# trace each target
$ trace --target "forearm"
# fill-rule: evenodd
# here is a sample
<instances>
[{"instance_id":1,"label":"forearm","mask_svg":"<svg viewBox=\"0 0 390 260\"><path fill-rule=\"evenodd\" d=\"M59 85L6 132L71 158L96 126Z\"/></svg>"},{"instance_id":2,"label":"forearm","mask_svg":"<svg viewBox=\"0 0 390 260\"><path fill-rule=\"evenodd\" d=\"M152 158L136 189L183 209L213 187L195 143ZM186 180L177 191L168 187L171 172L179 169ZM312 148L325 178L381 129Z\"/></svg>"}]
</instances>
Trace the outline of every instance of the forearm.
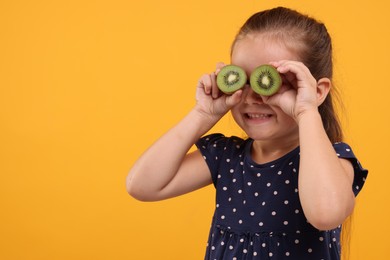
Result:
<instances>
[{"instance_id":1,"label":"forearm","mask_svg":"<svg viewBox=\"0 0 390 260\"><path fill-rule=\"evenodd\" d=\"M128 192L134 196L143 196L143 194L156 194L169 184L172 179L174 178L186 155L195 142L215 124L218 120L206 116L194 109L181 120L181 121L158 140L137 160L130 172L127 179L127 186Z\"/></svg>"},{"instance_id":2,"label":"forearm","mask_svg":"<svg viewBox=\"0 0 390 260\"><path fill-rule=\"evenodd\" d=\"M320 229L326 229L333 228L341 224L344 220L352 211L354 204L354 197L351 186L350 169L346 168L338 157L323 127L320 115L317 111L310 111L301 117L299 121L300 154L299 185L300 200L305 214L308 220L315 226Z\"/></svg>"}]
</instances>

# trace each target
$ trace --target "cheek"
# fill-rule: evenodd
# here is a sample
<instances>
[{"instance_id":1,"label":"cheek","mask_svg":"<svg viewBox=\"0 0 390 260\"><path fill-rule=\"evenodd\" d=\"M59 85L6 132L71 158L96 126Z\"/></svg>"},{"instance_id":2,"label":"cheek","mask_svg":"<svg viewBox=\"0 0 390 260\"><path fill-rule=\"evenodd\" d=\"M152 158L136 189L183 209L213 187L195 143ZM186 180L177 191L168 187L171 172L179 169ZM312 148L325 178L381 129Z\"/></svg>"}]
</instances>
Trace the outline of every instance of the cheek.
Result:
<instances>
[{"instance_id":1,"label":"cheek","mask_svg":"<svg viewBox=\"0 0 390 260\"><path fill-rule=\"evenodd\" d=\"M237 125L242 129L244 128L244 119L242 113L240 113L239 104L237 105L230 110L232 111L230 111L233 118Z\"/></svg>"}]
</instances>

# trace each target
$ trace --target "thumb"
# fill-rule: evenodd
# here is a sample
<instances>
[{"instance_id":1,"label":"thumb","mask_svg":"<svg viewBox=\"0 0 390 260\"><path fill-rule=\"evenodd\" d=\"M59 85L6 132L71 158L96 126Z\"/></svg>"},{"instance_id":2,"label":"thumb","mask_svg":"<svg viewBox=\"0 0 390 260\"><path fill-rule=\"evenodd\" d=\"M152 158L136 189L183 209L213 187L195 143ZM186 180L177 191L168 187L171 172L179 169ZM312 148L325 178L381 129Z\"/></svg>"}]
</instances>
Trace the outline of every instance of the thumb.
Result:
<instances>
[{"instance_id":1,"label":"thumb","mask_svg":"<svg viewBox=\"0 0 390 260\"><path fill-rule=\"evenodd\" d=\"M229 109L234 106L238 104L241 100L242 96L242 90L239 90L235 92L231 95L230 96L226 96L226 105L227 105Z\"/></svg>"}]
</instances>

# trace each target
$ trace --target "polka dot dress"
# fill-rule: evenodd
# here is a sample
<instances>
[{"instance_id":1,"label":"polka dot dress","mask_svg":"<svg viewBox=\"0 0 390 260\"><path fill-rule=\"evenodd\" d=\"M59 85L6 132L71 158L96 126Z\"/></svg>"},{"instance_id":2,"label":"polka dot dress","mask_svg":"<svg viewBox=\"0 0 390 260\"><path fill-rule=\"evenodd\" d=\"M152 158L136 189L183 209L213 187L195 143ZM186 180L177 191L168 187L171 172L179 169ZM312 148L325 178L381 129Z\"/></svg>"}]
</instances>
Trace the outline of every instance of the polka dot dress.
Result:
<instances>
[{"instance_id":1,"label":"polka dot dress","mask_svg":"<svg viewBox=\"0 0 390 260\"><path fill-rule=\"evenodd\" d=\"M319 231L309 224L304 215L299 199L298 180L299 158L299 147L273 162L262 164L257 164L251 159L250 152L253 140L249 139L245 140L237 137L226 137L220 134L214 134L201 138L196 145L203 155L211 171L213 180L216 190L216 206L209 237L205 259L210 260L270 259L321 260L340 259L340 238L341 226L333 230L325 231ZM354 166L355 172L353 190L356 196L364 184L368 171L362 168L349 146L344 143L337 143L333 145L338 156L350 160Z\"/></svg>"}]
</instances>

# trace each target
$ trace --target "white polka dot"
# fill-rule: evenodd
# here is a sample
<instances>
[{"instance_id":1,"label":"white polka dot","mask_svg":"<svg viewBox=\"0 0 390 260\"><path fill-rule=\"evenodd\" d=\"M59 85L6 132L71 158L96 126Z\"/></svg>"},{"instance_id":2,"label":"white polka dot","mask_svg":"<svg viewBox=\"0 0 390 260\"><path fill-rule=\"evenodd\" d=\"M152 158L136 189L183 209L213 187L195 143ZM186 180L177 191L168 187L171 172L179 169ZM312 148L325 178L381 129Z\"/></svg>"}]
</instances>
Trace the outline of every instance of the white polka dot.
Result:
<instances>
[{"instance_id":1,"label":"white polka dot","mask_svg":"<svg viewBox=\"0 0 390 260\"><path fill-rule=\"evenodd\" d=\"M230 250L233 250L234 248L231 244L229 247Z\"/></svg>"},{"instance_id":2,"label":"white polka dot","mask_svg":"<svg viewBox=\"0 0 390 260\"><path fill-rule=\"evenodd\" d=\"M266 247L266 243L262 243L262 247Z\"/></svg>"},{"instance_id":3,"label":"white polka dot","mask_svg":"<svg viewBox=\"0 0 390 260\"><path fill-rule=\"evenodd\" d=\"M263 207L266 203L264 200L262 203L262 205Z\"/></svg>"},{"instance_id":4,"label":"white polka dot","mask_svg":"<svg viewBox=\"0 0 390 260\"><path fill-rule=\"evenodd\" d=\"M286 179L285 184L289 184L290 182L290 180L287 180Z\"/></svg>"},{"instance_id":5,"label":"white polka dot","mask_svg":"<svg viewBox=\"0 0 390 260\"><path fill-rule=\"evenodd\" d=\"M226 159L226 162L230 162L230 159Z\"/></svg>"},{"instance_id":6,"label":"white polka dot","mask_svg":"<svg viewBox=\"0 0 390 260\"><path fill-rule=\"evenodd\" d=\"M230 169L230 173L234 173L234 169Z\"/></svg>"},{"instance_id":7,"label":"white polka dot","mask_svg":"<svg viewBox=\"0 0 390 260\"><path fill-rule=\"evenodd\" d=\"M233 212L236 212L236 208L233 208Z\"/></svg>"},{"instance_id":8,"label":"white polka dot","mask_svg":"<svg viewBox=\"0 0 390 260\"><path fill-rule=\"evenodd\" d=\"M285 205L289 204L289 202L290 201L286 200L284 202Z\"/></svg>"},{"instance_id":9,"label":"white polka dot","mask_svg":"<svg viewBox=\"0 0 390 260\"><path fill-rule=\"evenodd\" d=\"M286 256L290 256L290 253L288 252L285 253Z\"/></svg>"},{"instance_id":10,"label":"white polka dot","mask_svg":"<svg viewBox=\"0 0 390 260\"><path fill-rule=\"evenodd\" d=\"M281 175L282 173L282 171L278 171L278 173L276 174Z\"/></svg>"},{"instance_id":11,"label":"white polka dot","mask_svg":"<svg viewBox=\"0 0 390 260\"><path fill-rule=\"evenodd\" d=\"M239 191L238 189L238 193L241 194L242 192L241 188Z\"/></svg>"},{"instance_id":12,"label":"white polka dot","mask_svg":"<svg viewBox=\"0 0 390 260\"><path fill-rule=\"evenodd\" d=\"M284 221L283 223L284 225L288 225L288 221Z\"/></svg>"},{"instance_id":13,"label":"white polka dot","mask_svg":"<svg viewBox=\"0 0 390 260\"><path fill-rule=\"evenodd\" d=\"M257 177L260 177L261 175L261 173L257 173Z\"/></svg>"},{"instance_id":14,"label":"white polka dot","mask_svg":"<svg viewBox=\"0 0 390 260\"><path fill-rule=\"evenodd\" d=\"M271 183L267 183L267 187L270 187L271 185Z\"/></svg>"},{"instance_id":15,"label":"white polka dot","mask_svg":"<svg viewBox=\"0 0 390 260\"><path fill-rule=\"evenodd\" d=\"M261 222L260 221L259 226L263 226L264 224L265 223Z\"/></svg>"},{"instance_id":16,"label":"white polka dot","mask_svg":"<svg viewBox=\"0 0 390 260\"><path fill-rule=\"evenodd\" d=\"M235 183L236 181L235 177L233 180L232 178L232 182Z\"/></svg>"},{"instance_id":17,"label":"white polka dot","mask_svg":"<svg viewBox=\"0 0 390 260\"><path fill-rule=\"evenodd\" d=\"M241 220L239 220L239 224L242 224L244 222Z\"/></svg>"},{"instance_id":18,"label":"white polka dot","mask_svg":"<svg viewBox=\"0 0 390 260\"><path fill-rule=\"evenodd\" d=\"M226 191L227 189L227 187L223 187L223 190Z\"/></svg>"},{"instance_id":19,"label":"white polka dot","mask_svg":"<svg viewBox=\"0 0 390 260\"><path fill-rule=\"evenodd\" d=\"M213 246L212 245L211 250L215 250L215 247Z\"/></svg>"},{"instance_id":20,"label":"white polka dot","mask_svg":"<svg viewBox=\"0 0 390 260\"><path fill-rule=\"evenodd\" d=\"M252 253L254 254L252 255L257 256L257 252L256 251Z\"/></svg>"},{"instance_id":21,"label":"white polka dot","mask_svg":"<svg viewBox=\"0 0 390 260\"><path fill-rule=\"evenodd\" d=\"M299 244L299 240L297 239L296 238L294 242L296 243L294 244Z\"/></svg>"},{"instance_id":22,"label":"white polka dot","mask_svg":"<svg viewBox=\"0 0 390 260\"><path fill-rule=\"evenodd\" d=\"M243 243L244 241L243 237L242 239L241 237L240 242Z\"/></svg>"},{"instance_id":23,"label":"white polka dot","mask_svg":"<svg viewBox=\"0 0 390 260\"><path fill-rule=\"evenodd\" d=\"M248 182L247 185L250 186L253 184L250 182Z\"/></svg>"},{"instance_id":24,"label":"white polka dot","mask_svg":"<svg viewBox=\"0 0 390 260\"><path fill-rule=\"evenodd\" d=\"M216 177L221 178L221 175L220 174Z\"/></svg>"},{"instance_id":25,"label":"white polka dot","mask_svg":"<svg viewBox=\"0 0 390 260\"><path fill-rule=\"evenodd\" d=\"M323 237L319 237L319 239L320 241L324 241L324 238Z\"/></svg>"},{"instance_id":26,"label":"white polka dot","mask_svg":"<svg viewBox=\"0 0 390 260\"><path fill-rule=\"evenodd\" d=\"M298 208L297 210L296 208L295 213L298 214L299 212Z\"/></svg>"},{"instance_id":27,"label":"white polka dot","mask_svg":"<svg viewBox=\"0 0 390 260\"><path fill-rule=\"evenodd\" d=\"M224 245L224 241L222 241L221 243L222 247Z\"/></svg>"},{"instance_id":28,"label":"white polka dot","mask_svg":"<svg viewBox=\"0 0 390 260\"><path fill-rule=\"evenodd\" d=\"M313 250L310 248L308 250L309 253L312 253Z\"/></svg>"},{"instance_id":29,"label":"white polka dot","mask_svg":"<svg viewBox=\"0 0 390 260\"><path fill-rule=\"evenodd\" d=\"M243 253L246 254L247 253L247 249L243 249Z\"/></svg>"},{"instance_id":30,"label":"white polka dot","mask_svg":"<svg viewBox=\"0 0 390 260\"><path fill-rule=\"evenodd\" d=\"M255 196L257 197L259 195L258 192L255 192L254 195Z\"/></svg>"},{"instance_id":31,"label":"white polka dot","mask_svg":"<svg viewBox=\"0 0 390 260\"><path fill-rule=\"evenodd\" d=\"M279 193L276 191L274 191L273 194L276 195Z\"/></svg>"},{"instance_id":32,"label":"white polka dot","mask_svg":"<svg viewBox=\"0 0 390 260\"><path fill-rule=\"evenodd\" d=\"M221 219L225 219L225 216L223 215L222 214Z\"/></svg>"},{"instance_id":33,"label":"white polka dot","mask_svg":"<svg viewBox=\"0 0 390 260\"><path fill-rule=\"evenodd\" d=\"M272 211L271 213L274 217L276 215L276 211Z\"/></svg>"},{"instance_id":34,"label":"white polka dot","mask_svg":"<svg viewBox=\"0 0 390 260\"><path fill-rule=\"evenodd\" d=\"M255 215L255 212L251 212L250 215L253 216Z\"/></svg>"},{"instance_id":35,"label":"white polka dot","mask_svg":"<svg viewBox=\"0 0 390 260\"><path fill-rule=\"evenodd\" d=\"M273 255L273 253L271 251L269 254L269 257L272 257Z\"/></svg>"}]
</instances>

